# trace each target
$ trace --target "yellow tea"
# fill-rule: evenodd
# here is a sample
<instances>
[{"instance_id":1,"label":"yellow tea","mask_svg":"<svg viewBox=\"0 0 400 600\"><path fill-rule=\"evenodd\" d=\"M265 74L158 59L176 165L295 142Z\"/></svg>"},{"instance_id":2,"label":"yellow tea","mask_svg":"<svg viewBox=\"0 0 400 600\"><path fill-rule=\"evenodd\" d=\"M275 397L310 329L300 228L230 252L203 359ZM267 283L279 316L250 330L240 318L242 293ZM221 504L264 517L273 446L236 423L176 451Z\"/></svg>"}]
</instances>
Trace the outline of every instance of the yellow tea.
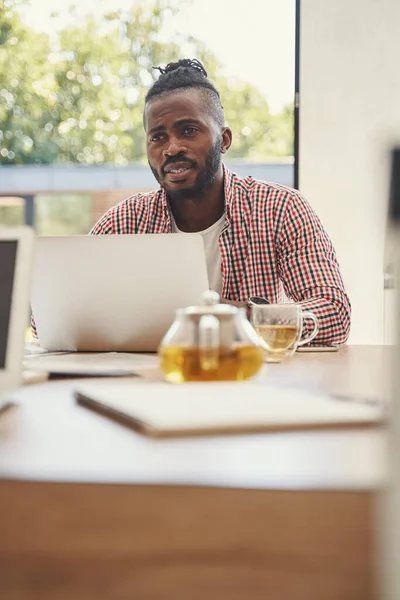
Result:
<instances>
[{"instance_id":1,"label":"yellow tea","mask_svg":"<svg viewBox=\"0 0 400 600\"><path fill-rule=\"evenodd\" d=\"M207 350L201 350L196 347L163 346L159 352L160 366L167 380L173 383L196 381L239 380L246 380L256 374L263 364L264 359L262 347L249 345L243 345L230 348L219 348Z\"/></svg>"},{"instance_id":2,"label":"yellow tea","mask_svg":"<svg viewBox=\"0 0 400 600\"><path fill-rule=\"evenodd\" d=\"M266 325L255 326L256 331L265 343L270 352L284 352L292 346L296 339L298 332L298 327L294 325Z\"/></svg>"}]
</instances>

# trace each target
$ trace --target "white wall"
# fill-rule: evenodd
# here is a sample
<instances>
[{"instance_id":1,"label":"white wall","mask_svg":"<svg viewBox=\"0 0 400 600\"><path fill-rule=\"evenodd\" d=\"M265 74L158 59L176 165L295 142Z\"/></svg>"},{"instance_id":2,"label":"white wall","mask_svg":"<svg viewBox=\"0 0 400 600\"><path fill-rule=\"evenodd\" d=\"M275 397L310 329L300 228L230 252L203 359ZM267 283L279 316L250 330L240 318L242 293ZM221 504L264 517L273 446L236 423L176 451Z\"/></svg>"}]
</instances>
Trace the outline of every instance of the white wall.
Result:
<instances>
[{"instance_id":1,"label":"white wall","mask_svg":"<svg viewBox=\"0 0 400 600\"><path fill-rule=\"evenodd\" d=\"M299 186L318 213L335 245L353 308L352 331L349 343L376 344L385 342L384 323L392 318L384 313L384 294L383 285L385 229L390 167L389 150L395 144L400 145L400 0L301 0L300 59L300 119Z\"/></svg>"}]
</instances>

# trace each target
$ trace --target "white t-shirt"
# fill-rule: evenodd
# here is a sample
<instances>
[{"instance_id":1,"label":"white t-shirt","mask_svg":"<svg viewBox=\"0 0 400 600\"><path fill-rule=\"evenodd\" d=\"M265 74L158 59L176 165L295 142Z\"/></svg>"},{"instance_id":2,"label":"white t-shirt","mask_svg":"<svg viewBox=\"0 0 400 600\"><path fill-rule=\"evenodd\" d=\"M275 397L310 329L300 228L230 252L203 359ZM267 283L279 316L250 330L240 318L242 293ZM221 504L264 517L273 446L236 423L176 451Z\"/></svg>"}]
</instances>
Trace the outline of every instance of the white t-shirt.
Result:
<instances>
[{"instance_id":1,"label":"white t-shirt","mask_svg":"<svg viewBox=\"0 0 400 600\"><path fill-rule=\"evenodd\" d=\"M211 289L221 294L222 288L221 257L218 241L219 236L226 223L226 216L224 212L220 219L213 224L208 228L202 231L197 232L202 236L205 250L207 269L210 289ZM185 233L177 228L174 218L172 217L171 221L173 233Z\"/></svg>"}]
</instances>

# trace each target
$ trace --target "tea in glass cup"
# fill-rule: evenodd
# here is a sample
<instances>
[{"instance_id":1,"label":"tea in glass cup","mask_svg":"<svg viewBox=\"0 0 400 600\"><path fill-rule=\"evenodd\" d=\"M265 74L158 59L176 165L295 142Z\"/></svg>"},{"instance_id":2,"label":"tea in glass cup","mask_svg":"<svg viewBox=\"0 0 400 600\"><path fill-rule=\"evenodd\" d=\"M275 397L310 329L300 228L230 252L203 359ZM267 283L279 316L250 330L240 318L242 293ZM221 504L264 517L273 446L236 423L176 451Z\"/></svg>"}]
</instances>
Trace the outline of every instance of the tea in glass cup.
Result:
<instances>
[{"instance_id":1,"label":"tea in glass cup","mask_svg":"<svg viewBox=\"0 0 400 600\"><path fill-rule=\"evenodd\" d=\"M312 312L303 312L300 305L294 304L264 304L252 306L251 320L254 328L260 337L260 341L265 353L265 360L268 362L280 362L294 353L298 346L306 344L313 340L316 336L318 332L318 319ZM305 319L310 319L313 323L313 330L310 335L302 339L303 323Z\"/></svg>"}]
</instances>

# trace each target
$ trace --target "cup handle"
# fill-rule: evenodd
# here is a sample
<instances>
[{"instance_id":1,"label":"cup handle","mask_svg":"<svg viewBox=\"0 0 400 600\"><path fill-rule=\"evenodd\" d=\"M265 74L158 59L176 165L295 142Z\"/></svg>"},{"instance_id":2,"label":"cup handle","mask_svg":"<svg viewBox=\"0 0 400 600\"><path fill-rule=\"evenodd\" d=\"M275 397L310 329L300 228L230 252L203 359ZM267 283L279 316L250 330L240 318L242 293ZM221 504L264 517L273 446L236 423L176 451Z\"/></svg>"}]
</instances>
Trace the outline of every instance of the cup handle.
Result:
<instances>
[{"instance_id":1,"label":"cup handle","mask_svg":"<svg viewBox=\"0 0 400 600\"><path fill-rule=\"evenodd\" d=\"M312 341L317 335L319 330L319 326L318 319L313 312L304 312L303 315L303 320L308 319L306 318L311 319L314 325L314 328L310 335L307 337L298 341L297 345L300 346L304 345Z\"/></svg>"}]
</instances>

